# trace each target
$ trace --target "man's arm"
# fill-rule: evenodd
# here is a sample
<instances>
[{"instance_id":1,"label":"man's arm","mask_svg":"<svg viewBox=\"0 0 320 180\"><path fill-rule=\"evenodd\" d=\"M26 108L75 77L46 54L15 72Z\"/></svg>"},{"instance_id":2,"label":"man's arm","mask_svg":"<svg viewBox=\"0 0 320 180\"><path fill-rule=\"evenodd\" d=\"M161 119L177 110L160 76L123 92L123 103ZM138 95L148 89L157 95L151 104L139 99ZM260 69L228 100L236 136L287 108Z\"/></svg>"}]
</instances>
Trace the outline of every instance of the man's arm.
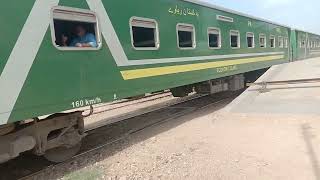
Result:
<instances>
[{"instance_id":1,"label":"man's arm","mask_svg":"<svg viewBox=\"0 0 320 180\"><path fill-rule=\"evenodd\" d=\"M81 44L83 48L84 47L97 47L98 46L97 43L95 35L94 35L90 33L90 34L87 35L87 43L83 43Z\"/></svg>"}]
</instances>

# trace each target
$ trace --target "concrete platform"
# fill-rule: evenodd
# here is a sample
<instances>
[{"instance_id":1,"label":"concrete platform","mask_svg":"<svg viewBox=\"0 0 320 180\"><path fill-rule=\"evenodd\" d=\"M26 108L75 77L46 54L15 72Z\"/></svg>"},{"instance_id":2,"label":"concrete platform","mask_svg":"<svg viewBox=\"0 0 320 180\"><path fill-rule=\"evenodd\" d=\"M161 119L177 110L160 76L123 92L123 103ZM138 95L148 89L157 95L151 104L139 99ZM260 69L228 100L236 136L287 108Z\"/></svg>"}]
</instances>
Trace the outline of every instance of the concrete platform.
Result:
<instances>
[{"instance_id":1,"label":"concrete platform","mask_svg":"<svg viewBox=\"0 0 320 180\"><path fill-rule=\"evenodd\" d=\"M320 83L300 83L302 84L286 85L268 85L266 91L267 92L260 93L261 86L257 85L251 87L225 109L227 112L252 114L253 113L272 114L309 115L320 115ZM275 66L273 67L256 82L273 81L293 80L304 79L320 78L320 58L316 58Z\"/></svg>"},{"instance_id":2,"label":"concrete platform","mask_svg":"<svg viewBox=\"0 0 320 180\"><path fill-rule=\"evenodd\" d=\"M295 179L299 180L320 179L320 166L319 162L320 158L320 83L298 83L300 84L282 85L268 85L265 91L261 91L262 86L254 85L247 89L244 93L223 109L217 117L224 126L223 128L226 136L225 141L238 142L230 145L231 149L237 150L241 147L240 151L246 154L262 160L268 164L262 174L257 167L256 173L261 175L258 179L286 179L290 180ZM256 82L308 79L320 78L320 57L282 65L274 66ZM251 175L249 179L254 179ZM241 168L246 168L247 165Z\"/></svg>"}]
</instances>

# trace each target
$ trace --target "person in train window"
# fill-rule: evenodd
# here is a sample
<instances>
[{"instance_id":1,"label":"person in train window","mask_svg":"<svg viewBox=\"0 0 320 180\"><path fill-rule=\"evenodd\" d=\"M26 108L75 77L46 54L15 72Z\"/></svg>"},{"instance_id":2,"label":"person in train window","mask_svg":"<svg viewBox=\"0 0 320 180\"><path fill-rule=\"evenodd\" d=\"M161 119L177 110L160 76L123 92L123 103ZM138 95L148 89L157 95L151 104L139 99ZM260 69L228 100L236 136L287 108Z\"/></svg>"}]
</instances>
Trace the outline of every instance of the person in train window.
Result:
<instances>
[{"instance_id":1,"label":"person in train window","mask_svg":"<svg viewBox=\"0 0 320 180\"><path fill-rule=\"evenodd\" d=\"M77 26L76 26L75 30L77 37L72 40L69 46L72 47L94 47L94 48L98 46L97 43L95 35L91 33L87 33L86 29L83 26L79 25ZM62 35L62 41L64 46L68 46L67 44L68 38L67 36Z\"/></svg>"}]
</instances>

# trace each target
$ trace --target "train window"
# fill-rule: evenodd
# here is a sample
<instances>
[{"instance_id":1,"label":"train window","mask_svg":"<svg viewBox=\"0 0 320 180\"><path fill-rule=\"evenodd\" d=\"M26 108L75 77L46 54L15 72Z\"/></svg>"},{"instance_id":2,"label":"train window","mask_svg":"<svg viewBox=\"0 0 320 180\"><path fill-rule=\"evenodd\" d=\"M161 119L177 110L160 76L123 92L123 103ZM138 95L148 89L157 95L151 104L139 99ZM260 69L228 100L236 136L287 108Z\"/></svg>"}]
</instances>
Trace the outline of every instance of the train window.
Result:
<instances>
[{"instance_id":1,"label":"train window","mask_svg":"<svg viewBox=\"0 0 320 180\"><path fill-rule=\"evenodd\" d=\"M182 49L192 49L196 47L195 38L195 29L193 25L187 24L178 24L177 27L177 35L178 47Z\"/></svg>"},{"instance_id":2,"label":"train window","mask_svg":"<svg viewBox=\"0 0 320 180\"><path fill-rule=\"evenodd\" d=\"M284 45L283 38L284 37L279 36L278 40L279 48L283 48L283 43Z\"/></svg>"},{"instance_id":3,"label":"train window","mask_svg":"<svg viewBox=\"0 0 320 180\"><path fill-rule=\"evenodd\" d=\"M275 48L275 36L271 35L270 38L270 46L271 48Z\"/></svg>"},{"instance_id":4,"label":"train window","mask_svg":"<svg viewBox=\"0 0 320 180\"><path fill-rule=\"evenodd\" d=\"M255 33L248 32L247 35L247 47L250 48L254 48L255 47L254 34Z\"/></svg>"},{"instance_id":5,"label":"train window","mask_svg":"<svg viewBox=\"0 0 320 180\"><path fill-rule=\"evenodd\" d=\"M264 34L260 34L259 37L259 43L261 48L266 48L266 36Z\"/></svg>"},{"instance_id":6,"label":"train window","mask_svg":"<svg viewBox=\"0 0 320 180\"><path fill-rule=\"evenodd\" d=\"M216 28L208 28L208 38L209 48L212 49L216 49L221 48L221 38L220 29Z\"/></svg>"},{"instance_id":7,"label":"train window","mask_svg":"<svg viewBox=\"0 0 320 180\"><path fill-rule=\"evenodd\" d=\"M288 48L288 38L284 38L284 47L287 48Z\"/></svg>"},{"instance_id":8,"label":"train window","mask_svg":"<svg viewBox=\"0 0 320 180\"><path fill-rule=\"evenodd\" d=\"M98 20L96 14L92 11L73 8L67 7L58 6L53 8L51 12L52 19L51 24L51 31L52 39L54 46L60 50L96 50L100 48L102 44L100 32L98 26Z\"/></svg>"},{"instance_id":9,"label":"train window","mask_svg":"<svg viewBox=\"0 0 320 180\"><path fill-rule=\"evenodd\" d=\"M239 31L231 30L230 33L230 44L232 48L240 48L240 35Z\"/></svg>"},{"instance_id":10,"label":"train window","mask_svg":"<svg viewBox=\"0 0 320 180\"><path fill-rule=\"evenodd\" d=\"M136 17L132 17L130 21L131 36L131 40L133 48L137 50L155 50L159 49L160 44L159 41L159 34L157 22L155 20L151 19Z\"/></svg>"}]
</instances>

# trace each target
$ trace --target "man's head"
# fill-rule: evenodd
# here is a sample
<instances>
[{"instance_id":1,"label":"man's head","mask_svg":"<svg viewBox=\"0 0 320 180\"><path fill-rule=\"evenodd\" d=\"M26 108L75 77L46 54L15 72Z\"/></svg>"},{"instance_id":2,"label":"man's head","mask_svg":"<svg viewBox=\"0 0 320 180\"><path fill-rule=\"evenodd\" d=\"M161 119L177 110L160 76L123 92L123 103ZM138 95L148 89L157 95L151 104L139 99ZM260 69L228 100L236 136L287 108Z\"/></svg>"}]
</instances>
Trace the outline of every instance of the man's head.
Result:
<instances>
[{"instance_id":1,"label":"man's head","mask_svg":"<svg viewBox=\"0 0 320 180\"><path fill-rule=\"evenodd\" d=\"M83 26L80 25L76 26L75 32L76 30L76 35L80 37L84 36L86 34L86 30Z\"/></svg>"}]
</instances>

